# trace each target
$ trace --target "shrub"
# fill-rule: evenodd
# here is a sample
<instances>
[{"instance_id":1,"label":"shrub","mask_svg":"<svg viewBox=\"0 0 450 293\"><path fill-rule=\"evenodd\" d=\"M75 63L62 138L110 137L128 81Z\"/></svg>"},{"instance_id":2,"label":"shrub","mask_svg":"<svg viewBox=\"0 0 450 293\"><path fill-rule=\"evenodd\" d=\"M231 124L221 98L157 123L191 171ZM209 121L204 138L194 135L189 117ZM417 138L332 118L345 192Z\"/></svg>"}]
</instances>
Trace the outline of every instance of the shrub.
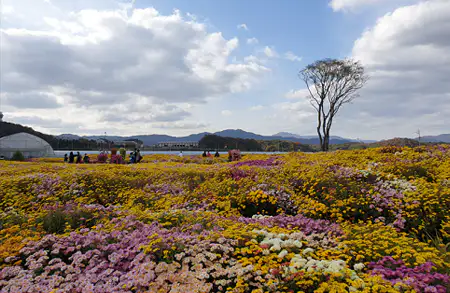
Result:
<instances>
[{"instance_id":1,"label":"shrub","mask_svg":"<svg viewBox=\"0 0 450 293\"><path fill-rule=\"evenodd\" d=\"M23 152L17 151L13 154L12 159L14 161L25 161L25 159L22 153Z\"/></svg>"},{"instance_id":2,"label":"shrub","mask_svg":"<svg viewBox=\"0 0 450 293\"><path fill-rule=\"evenodd\" d=\"M55 211L50 211L43 219L43 227L46 232L51 233L55 233L60 234L64 232L65 228L66 219L66 215L63 211L59 210L53 210Z\"/></svg>"},{"instance_id":3,"label":"shrub","mask_svg":"<svg viewBox=\"0 0 450 293\"><path fill-rule=\"evenodd\" d=\"M228 152L229 156L230 159L231 157L231 161L238 161L242 158L240 150L233 149L235 150L232 150Z\"/></svg>"},{"instance_id":4,"label":"shrub","mask_svg":"<svg viewBox=\"0 0 450 293\"><path fill-rule=\"evenodd\" d=\"M113 154L112 153L110 163L115 164L123 164L124 162L124 161L121 155Z\"/></svg>"},{"instance_id":5,"label":"shrub","mask_svg":"<svg viewBox=\"0 0 450 293\"><path fill-rule=\"evenodd\" d=\"M126 158L126 150L124 148L120 148L119 151L120 155L121 155L123 160L127 159Z\"/></svg>"},{"instance_id":6,"label":"shrub","mask_svg":"<svg viewBox=\"0 0 450 293\"><path fill-rule=\"evenodd\" d=\"M108 159L108 155L105 153L100 153L97 158L97 161L101 163L106 163L107 159Z\"/></svg>"}]
</instances>

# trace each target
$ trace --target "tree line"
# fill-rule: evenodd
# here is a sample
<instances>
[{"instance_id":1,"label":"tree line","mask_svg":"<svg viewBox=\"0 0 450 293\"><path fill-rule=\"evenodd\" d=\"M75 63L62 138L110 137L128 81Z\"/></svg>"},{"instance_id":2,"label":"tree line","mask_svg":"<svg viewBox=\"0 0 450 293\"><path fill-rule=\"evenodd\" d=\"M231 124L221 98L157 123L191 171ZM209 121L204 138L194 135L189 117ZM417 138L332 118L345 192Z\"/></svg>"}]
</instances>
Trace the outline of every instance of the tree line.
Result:
<instances>
[{"instance_id":1,"label":"tree line","mask_svg":"<svg viewBox=\"0 0 450 293\"><path fill-rule=\"evenodd\" d=\"M311 146L302 144L296 142L280 140L262 140L248 139L228 137L224 137L212 134L206 135L199 141L199 148L203 149L214 150L225 150L238 149L242 151L265 151L269 152L282 151L286 152L295 151L311 152L315 150Z\"/></svg>"}]
</instances>

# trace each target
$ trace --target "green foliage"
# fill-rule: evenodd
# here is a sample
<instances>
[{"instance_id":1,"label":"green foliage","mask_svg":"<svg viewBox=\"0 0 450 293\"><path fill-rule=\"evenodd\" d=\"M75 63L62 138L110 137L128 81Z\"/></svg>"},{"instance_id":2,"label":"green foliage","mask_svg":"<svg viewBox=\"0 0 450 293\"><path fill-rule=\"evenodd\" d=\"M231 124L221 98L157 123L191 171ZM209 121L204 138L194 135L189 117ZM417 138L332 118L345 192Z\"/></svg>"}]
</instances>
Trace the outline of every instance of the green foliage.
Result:
<instances>
[{"instance_id":1,"label":"green foliage","mask_svg":"<svg viewBox=\"0 0 450 293\"><path fill-rule=\"evenodd\" d=\"M5 212L0 212L0 229L4 229L11 226L16 225L20 225L27 222L28 219L26 215L13 209Z\"/></svg>"},{"instance_id":2,"label":"green foliage","mask_svg":"<svg viewBox=\"0 0 450 293\"><path fill-rule=\"evenodd\" d=\"M43 221L43 227L46 232L60 234L64 232L66 220L66 215L63 211L59 210L54 210L56 211L51 211L46 215L44 216Z\"/></svg>"},{"instance_id":3,"label":"green foliage","mask_svg":"<svg viewBox=\"0 0 450 293\"><path fill-rule=\"evenodd\" d=\"M11 159L14 161L24 161L25 159L22 153L23 152L17 151L16 151L12 157Z\"/></svg>"},{"instance_id":4,"label":"green foliage","mask_svg":"<svg viewBox=\"0 0 450 293\"><path fill-rule=\"evenodd\" d=\"M227 137L223 137L215 135L206 135L200 140L199 144L200 148L213 150L216 149L238 149L242 151L264 151L268 152L275 151L282 151L289 152L294 151L313 152L314 150L311 146L291 141L279 140L264 140L246 139Z\"/></svg>"},{"instance_id":5,"label":"green foliage","mask_svg":"<svg viewBox=\"0 0 450 293\"><path fill-rule=\"evenodd\" d=\"M228 137L224 137L216 135L205 135L199 142L200 148L213 150L218 149L235 149L233 148L239 149L243 151L261 151L263 150L260 143L253 139L245 139Z\"/></svg>"},{"instance_id":6,"label":"green foliage","mask_svg":"<svg viewBox=\"0 0 450 293\"><path fill-rule=\"evenodd\" d=\"M64 233L67 224L73 230L77 229L81 227L86 227L90 228L96 224L97 218L93 213L87 210L80 209L76 209L69 211L59 209L48 211L48 213L43 217L43 227L46 232L51 233L59 234Z\"/></svg>"},{"instance_id":7,"label":"green foliage","mask_svg":"<svg viewBox=\"0 0 450 293\"><path fill-rule=\"evenodd\" d=\"M283 152L295 152L299 151L304 152L314 152L315 150L312 146L291 141L279 140L267 140L265 141L258 141L262 147L263 151L270 152L282 151Z\"/></svg>"}]
</instances>

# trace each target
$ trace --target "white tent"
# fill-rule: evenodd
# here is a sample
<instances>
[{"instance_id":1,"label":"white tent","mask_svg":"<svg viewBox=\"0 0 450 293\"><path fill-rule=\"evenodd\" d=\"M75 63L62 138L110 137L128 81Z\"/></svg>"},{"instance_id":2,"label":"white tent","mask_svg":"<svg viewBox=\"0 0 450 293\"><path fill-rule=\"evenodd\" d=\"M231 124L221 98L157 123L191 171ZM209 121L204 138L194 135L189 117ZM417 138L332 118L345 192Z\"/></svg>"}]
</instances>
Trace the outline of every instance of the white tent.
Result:
<instances>
[{"instance_id":1,"label":"white tent","mask_svg":"<svg viewBox=\"0 0 450 293\"><path fill-rule=\"evenodd\" d=\"M44 140L36 136L26 133L22 132L0 138L0 156L3 156L8 159L12 157L15 152L18 151L22 152L25 158L42 157L54 156L54 152L51 146Z\"/></svg>"}]
</instances>

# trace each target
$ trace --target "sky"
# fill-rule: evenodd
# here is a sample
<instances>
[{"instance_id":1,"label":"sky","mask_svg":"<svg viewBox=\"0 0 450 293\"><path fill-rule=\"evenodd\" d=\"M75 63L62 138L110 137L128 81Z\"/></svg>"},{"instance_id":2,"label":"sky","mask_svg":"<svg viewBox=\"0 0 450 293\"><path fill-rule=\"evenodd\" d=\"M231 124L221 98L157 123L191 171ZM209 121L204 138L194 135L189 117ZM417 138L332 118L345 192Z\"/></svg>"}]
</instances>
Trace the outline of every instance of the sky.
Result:
<instances>
[{"instance_id":1,"label":"sky","mask_svg":"<svg viewBox=\"0 0 450 293\"><path fill-rule=\"evenodd\" d=\"M450 0L245 0L135 0L1 0L0 110L4 113L4 120L30 126L42 132L53 134L70 133L84 135L111 135L166 134L180 136L207 131L212 132L228 129L242 129L265 135L286 132L314 136L317 118L298 72L312 62L326 58L351 58L361 62L370 78L353 103L345 106L333 123L332 135L363 139L385 139L395 137L415 137L419 128L422 135L436 135L450 131Z\"/></svg>"}]
</instances>

